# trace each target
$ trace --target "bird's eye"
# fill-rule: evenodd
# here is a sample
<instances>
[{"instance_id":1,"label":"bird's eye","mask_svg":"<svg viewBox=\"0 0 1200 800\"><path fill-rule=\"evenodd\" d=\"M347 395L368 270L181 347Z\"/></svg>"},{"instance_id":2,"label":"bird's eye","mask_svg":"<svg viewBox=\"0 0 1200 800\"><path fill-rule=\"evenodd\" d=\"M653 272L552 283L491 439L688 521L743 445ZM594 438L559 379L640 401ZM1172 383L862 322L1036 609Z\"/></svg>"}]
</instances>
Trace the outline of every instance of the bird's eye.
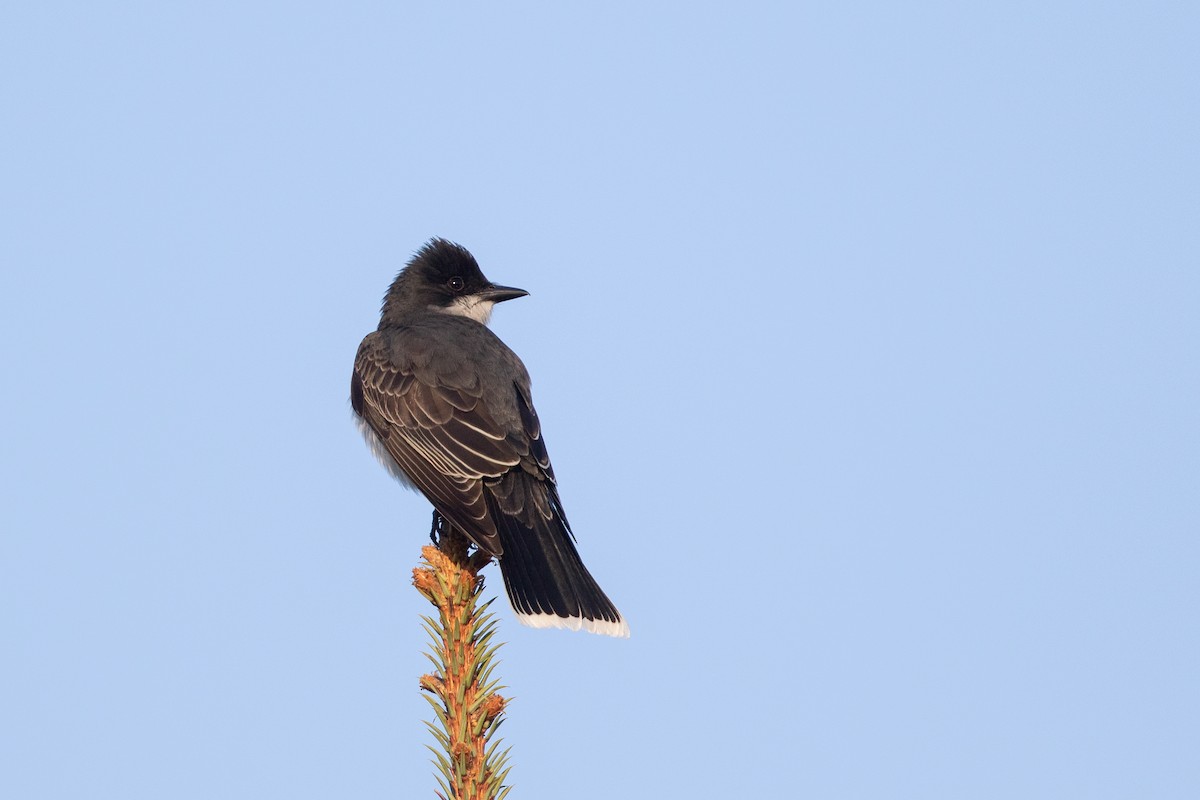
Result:
<instances>
[{"instance_id":1,"label":"bird's eye","mask_svg":"<svg viewBox=\"0 0 1200 800\"><path fill-rule=\"evenodd\" d=\"M462 278L458 276L454 276L448 280L447 284L450 289L455 292L461 291L464 287L464 282Z\"/></svg>"}]
</instances>

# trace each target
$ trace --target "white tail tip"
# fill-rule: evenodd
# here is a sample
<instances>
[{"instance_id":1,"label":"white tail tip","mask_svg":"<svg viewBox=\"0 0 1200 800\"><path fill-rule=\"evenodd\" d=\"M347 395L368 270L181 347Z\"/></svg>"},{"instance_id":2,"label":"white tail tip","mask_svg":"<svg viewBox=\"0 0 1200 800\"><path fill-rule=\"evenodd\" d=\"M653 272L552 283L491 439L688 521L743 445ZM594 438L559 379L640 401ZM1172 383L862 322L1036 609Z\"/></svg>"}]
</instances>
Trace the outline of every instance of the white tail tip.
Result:
<instances>
[{"instance_id":1,"label":"white tail tip","mask_svg":"<svg viewBox=\"0 0 1200 800\"><path fill-rule=\"evenodd\" d=\"M627 622L623 619L616 622L597 619L586 619L579 617L565 617L546 613L532 614L524 614L516 612L517 619L524 625L535 628L558 628L572 630L581 630L591 633L619 638L629 638L630 630Z\"/></svg>"}]
</instances>

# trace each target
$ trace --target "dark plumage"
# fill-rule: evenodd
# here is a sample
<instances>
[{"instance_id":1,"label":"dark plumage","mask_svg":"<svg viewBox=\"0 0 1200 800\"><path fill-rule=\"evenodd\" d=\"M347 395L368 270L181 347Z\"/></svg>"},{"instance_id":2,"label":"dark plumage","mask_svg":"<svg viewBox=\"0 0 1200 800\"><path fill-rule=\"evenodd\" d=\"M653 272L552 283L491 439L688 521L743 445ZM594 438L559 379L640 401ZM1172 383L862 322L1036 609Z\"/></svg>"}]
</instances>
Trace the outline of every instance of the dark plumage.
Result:
<instances>
[{"instance_id":1,"label":"dark plumage","mask_svg":"<svg viewBox=\"0 0 1200 800\"><path fill-rule=\"evenodd\" d=\"M424 246L395 279L385 298L378 329L364 338L356 357L351 384L351 403L362 431L378 457L398 479L422 492L448 522L467 535L481 550L498 558L510 601L521 622L536 627L560 627L628 637L628 625L585 568L574 545L530 393L530 378L518 357L485 326L493 304L528 293L488 282L468 250L445 240L434 239Z\"/></svg>"}]
</instances>

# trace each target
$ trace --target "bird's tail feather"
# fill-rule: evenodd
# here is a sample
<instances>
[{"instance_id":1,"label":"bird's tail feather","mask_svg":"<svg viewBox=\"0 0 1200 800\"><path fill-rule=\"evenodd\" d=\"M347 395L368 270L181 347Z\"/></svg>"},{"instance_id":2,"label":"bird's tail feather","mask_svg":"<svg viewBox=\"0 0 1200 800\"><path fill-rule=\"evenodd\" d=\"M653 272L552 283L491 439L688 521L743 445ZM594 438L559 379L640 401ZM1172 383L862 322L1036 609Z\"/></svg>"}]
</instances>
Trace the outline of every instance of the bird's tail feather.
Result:
<instances>
[{"instance_id":1,"label":"bird's tail feather","mask_svg":"<svg viewBox=\"0 0 1200 800\"><path fill-rule=\"evenodd\" d=\"M531 527L515 516L499 513L493 508L492 518L496 520L503 552L499 560L509 600L520 622L531 627L555 627L619 637L629 637L628 625L585 567L574 545L570 531L560 510L549 520L538 517Z\"/></svg>"}]
</instances>

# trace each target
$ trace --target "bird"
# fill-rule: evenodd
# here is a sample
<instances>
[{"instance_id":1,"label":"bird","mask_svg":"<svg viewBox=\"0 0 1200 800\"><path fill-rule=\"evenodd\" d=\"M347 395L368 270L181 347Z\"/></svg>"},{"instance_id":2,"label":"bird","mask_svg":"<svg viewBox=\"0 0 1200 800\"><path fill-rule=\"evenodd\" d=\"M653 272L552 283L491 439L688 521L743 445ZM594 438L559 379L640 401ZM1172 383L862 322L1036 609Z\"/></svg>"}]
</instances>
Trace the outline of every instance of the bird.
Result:
<instances>
[{"instance_id":1,"label":"bird","mask_svg":"<svg viewBox=\"0 0 1200 800\"><path fill-rule=\"evenodd\" d=\"M532 396L530 376L521 360L487 325L495 304L529 295L525 290L491 283L467 248L440 237L425 243L400 271L384 296L378 328L363 339L355 357L349 398L359 428L374 454L397 480L424 495L434 507L435 532L441 519L466 535L477 549L498 560L508 599L519 622L535 628L562 628L624 638L629 636L629 625L583 564L563 507Z\"/></svg>"}]
</instances>

